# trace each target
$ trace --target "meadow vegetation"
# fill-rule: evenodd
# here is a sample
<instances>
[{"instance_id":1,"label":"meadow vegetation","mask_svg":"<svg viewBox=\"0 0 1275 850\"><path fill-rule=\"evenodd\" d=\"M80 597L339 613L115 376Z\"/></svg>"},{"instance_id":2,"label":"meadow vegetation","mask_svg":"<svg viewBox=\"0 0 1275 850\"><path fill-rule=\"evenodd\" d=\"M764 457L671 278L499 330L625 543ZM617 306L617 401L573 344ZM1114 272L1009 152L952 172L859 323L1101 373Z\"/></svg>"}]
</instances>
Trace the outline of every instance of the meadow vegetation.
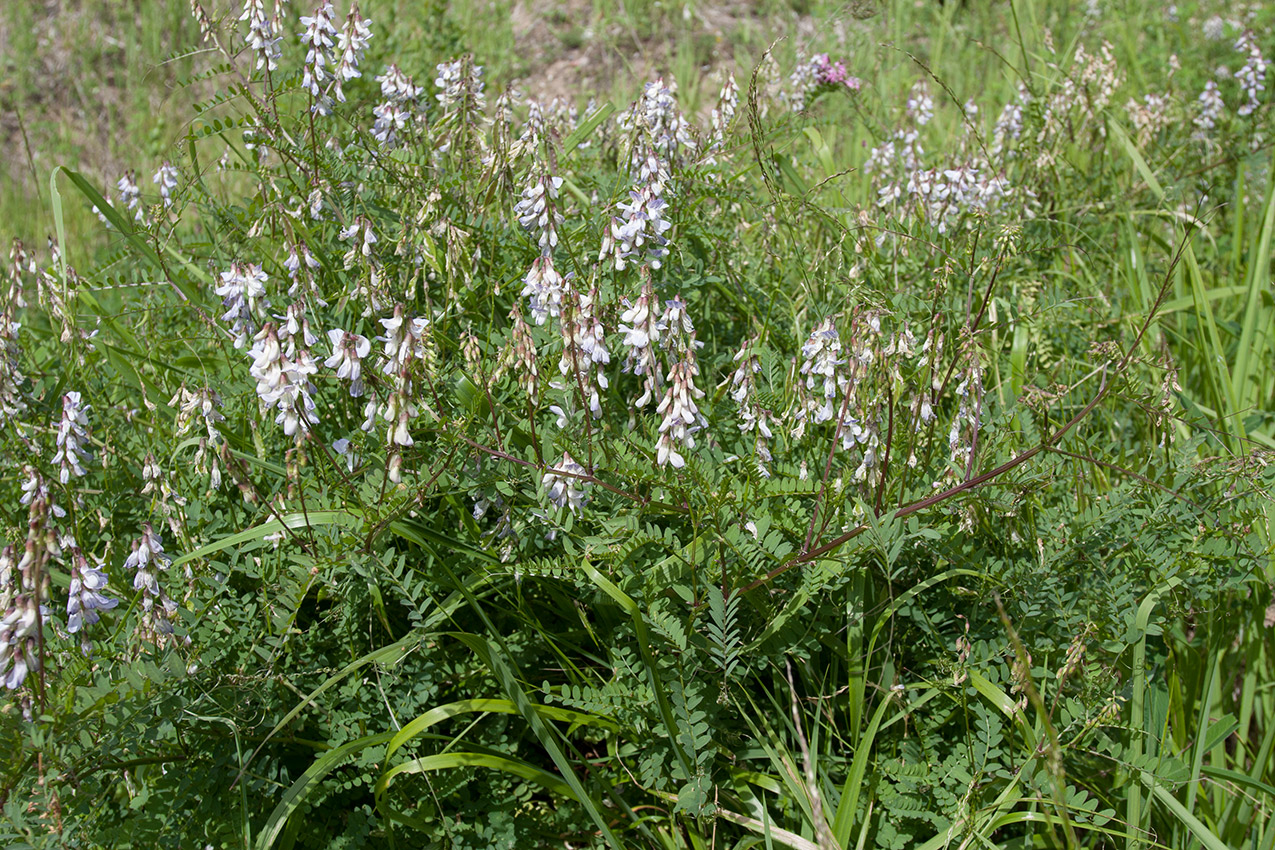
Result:
<instances>
[{"instance_id":1,"label":"meadow vegetation","mask_svg":"<svg viewBox=\"0 0 1275 850\"><path fill-rule=\"evenodd\" d=\"M901 848L1275 848L1275 453L1275 205L1268 70L1275 14L1263 4L1024 0L996 3L567 4L559 13L494 4L209 2L6 6L3 39L38 60L5 65L11 159L0 211L15 234L0 298L0 640L0 834L10 847ZM68 122L110 92L105 144ZM119 81L93 74L115 51L129 58ZM51 57L81 88L49 85ZM89 41L66 40L72 18Z\"/></svg>"}]
</instances>

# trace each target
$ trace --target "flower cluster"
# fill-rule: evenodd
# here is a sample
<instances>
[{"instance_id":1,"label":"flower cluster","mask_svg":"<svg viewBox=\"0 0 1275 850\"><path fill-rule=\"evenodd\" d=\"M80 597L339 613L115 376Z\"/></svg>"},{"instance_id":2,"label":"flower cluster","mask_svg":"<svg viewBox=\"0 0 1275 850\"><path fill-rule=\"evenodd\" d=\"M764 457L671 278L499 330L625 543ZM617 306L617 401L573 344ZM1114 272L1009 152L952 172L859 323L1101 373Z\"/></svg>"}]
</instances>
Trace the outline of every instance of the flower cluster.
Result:
<instances>
[{"instance_id":1,"label":"flower cluster","mask_svg":"<svg viewBox=\"0 0 1275 850\"><path fill-rule=\"evenodd\" d=\"M704 344L696 340L696 333L683 299L679 295L666 301L665 308L660 320L663 330L663 343L668 352L670 363L664 395L656 411L662 417L657 444L657 464L683 468L686 460L679 450L695 448L696 443L694 434L708 425L696 402L706 394L695 385L695 379L699 374L696 351Z\"/></svg>"},{"instance_id":2,"label":"flower cluster","mask_svg":"<svg viewBox=\"0 0 1275 850\"><path fill-rule=\"evenodd\" d=\"M268 278L261 265L234 261L229 269L220 274L221 283L214 292L223 298L223 305L226 309L221 320L230 322L235 348L242 348L255 333L254 313L267 308L268 304L265 299L265 284Z\"/></svg>"},{"instance_id":3,"label":"flower cluster","mask_svg":"<svg viewBox=\"0 0 1275 850\"><path fill-rule=\"evenodd\" d=\"M627 351L622 367L623 371L642 378L643 394L633 403L638 409L649 403L660 386L662 377L657 358L662 332L666 329L657 312L659 305L648 272L643 277L643 284L638 298L622 312L618 329L623 335L622 345Z\"/></svg>"},{"instance_id":4,"label":"flower cluster","mask_svg":"<svg viewBox=\"0 0 1275 850\"><path fill-rule=\"evenodd\" d=\"M587 499L587 488L591 485L581 477L587 474L585 468L573 459L569 453L564 452L561 462L557 466L543 475L542 485L550 502L560 509L565 507L573 514L577 514Z\"/></svg>"},{"instance_id":5,"label":"flower cluster","mask_svg":"<svg viewBox=\"0 0 1275 850\"><path fill-rule=\"evenodd\" d=\"M601 418L600 391L609 388L605 368L610 361L610 354L605 344L603 325L597 315L598 292L595 288L583 297L568 282L560 323L563 349L559 364L559 374L571 381L571 388L581 392L594 419Z\"/></svg>"},{"instance_id":6,"label":"flower cluster","mask_svg":"<svg viewBox=\"0 0 1275 850\"><path fill-rule=\"evenodd\" d=\"M1235 43L1235 49L1246 56L1245 64L1236 72L1235 77L1246 99L1237 111L1240 116L1252 115L1260 105L1261 92L1265 91L1265 74L1268 63L1263 56L1255 35L1251 30L1246 30Z\"/></svg>"},{"instance_id":7,"label":"flower cluster","mask_svg":"<svg viewBox=\"0 0 1275 850\"><path fill-rule=\"evenodd\" d=\"M63 409L57 428L56 442L57 450L52 461L60 466L59 476L61 483L67 484L72 476L81 477L87 473L80 461L88 457L88 451L85 445L88 440L88 425L87 412L90 405L82 405L80 393L72 391L62 395Z\"/></svg>"},{"instance_id":8,"label":"flower cluster","mask_svg":"<svg viewBox=\"0 0 1275 850\"><path fill-rule=\"evenodd\" d=\"M371 351L371 342L367 338L356 333L348 332L338 328L329 330L327 334L333 354L323 362L326 368L334 369L338 378L350 382L349 394L353 397L362 396L365 389L362 378L362 362Z\"/></svg>"},{"instance_id":9,"label":"flower cluster","mask_svg":"<svg viewBox=\"0 0 1275 850\"><path fill-rule=\"evenodd\" d=\"M1225 108L1224 102L1219 90L1218 84L1212 80L1208 80L1198 99L1198 105L1196 115L1193 120L1193 124L1197 129L1196 138L1207 138L1208 134L1214 129Z\"/></svg>"},{"instance_id":10,"label":"flower cluster","mask_svg":"<svg viewBox=\"0 0 1275 850\"><path fill-rule=\"evenodd\" d=\"M740 420L739 429L742 434L755 433L754 450L756 455L758 472L764 477L771 477L766 465L773 461L768 442L773 439L772 425L777 424L773 411L762 406L758 396L756 378L762 369L759 359L755 352L758 340L753 339L746 342L735 355L734 362L738 364L730 379L730 395L738 406Z\"/></svg>"},{"instance_id":11,"label":"flower cluster","mask_svg":"<svg viewBox=\"0 0 1275 850\"><path fill-rule=\"evenodd\" d=\"M176 618L177 603L167 595L159 582L159 573L168 570L171 560L165 553L160 536L155 533L150 523L144 523L142 535L133 542L131 552L124 562L124 569L135 571L133 588L142 592L143 613L140 628L143 635L153 640L173 633L172 621Z\"/></svg>"},{"instance_id":12,"label":"flower cluster","mask_svg":"<svg viewBox=\"0 0 1275 850\"><path fill-rule=\"evenodd\" d=\"M557 203L563 179L542 173L533 177L514 210L521 226L534 236L542 254L549 254L558 245L558 228L562 225L563 217Z\"/></svg>"},{"instance_id":13,"label":"flower cluster","mask_svg":"<svg viewBox=\"0 0 1275 850\"><path fill-rule=\"evenodd\" d=\"M333 21L334 12L331 2L325 0L316 9L312 16L301 16L300 21L304 29L301 34L301 43L307 47L301 86L310 93L312 101L311 111L323 115L331 114L331 98L325 93L324 86L332 77L328 69L331 64L331 53L337 34Z\"/></svg>"},{"instance_id":14,"label":"flower cluster","mask_svg":"<svg viewBox=\"0 0 1275 850\"><path fill-rule=\"evenodd\" d=\"M20 347L18 341L20 323L13 321L9 313L0 312L0 422L15 418L28 408L22 396L21 386L25 378L19 368Z\"/></svg>"},{"instance_id":15,"label":"flower cluster","mask_svg":"<svg viewBox=\"0 0 1275 850\"><path fill-rule=\"evenodd\" d=\"M86 625L93 625L100 620L99 611L114 609L118 604L118 599L106 596L108 580L100 562L95 566L89 562L72 537L66 536L61 541L61 550L70 554L72 563L67 605L67 631L71 634L80 633ZM86 657L91 653L91 645L86 635L81 635L81 650Z\"/></svg>"},{"instance_id":16,"label":"flower cluster","mask_svg":"<svg viewBox=\"0 0 1275 850\"><path fill-rule=\"evenodd\" d=\"M799 373L805 377L802 387L802 399L794 413L795 424L792 430L793 438L800 438L803 434L808 420L818 424L831 420L836 414L841 391L847 386L848 381L843 368L846 362L842 355L842 344L836 326L831 318L826 318L815 327L802 347L803 362Z\"/></svg>"},{"instance_id":17,"label":"flower cluster","mask_svg":"<svg viewBox=\"0 0 1275 850\"><path fill-rule=\"evenodd\" d=\"M178 174L177 169L165 160L151 180L158 186L164 207L172 207L172 191L178 187Z\"/></svg>"},{"instance_id":18,"label":"flower cluster","mask_svg":"<svg viewBox=\"0 0 1275 850\"><path fill-rule=\"evenodd\" d=\"M550 317L558 317L561 312L564 288L564 278L555 268L552 256L542 255L534 260L524 279L524 286L520 294L528 298L530 314L536 325L544 325Z\"/></svg>"},{"instance_id":19,"label":"flower cluster","mask_svg":"<svg viewBox=\"0 0 1275 850\"><path fill-rule=\"evenodd\" d=\"M134 217L137 222L144 223L146 218L141 203L141 192L136 180L136 172L130 169L120 178L116 185L120 195L120 199L127 209L134 211Z\"/></svg>"},{"instance_id":20,"label":"flower cluster","mask_svg":"<svg viewBox=\"0 0 1275 850\"><path fill-rule=\"evenodd\" d=\"M333 93L337 101L344 103L346 99L342 88L343 84L362 75L358 65L372 36L371 22L363 17L356 2L350 9L343 29L337 37L336 51L339 57L334 76Z\"/></svg>"},{"instance_id":21,"label":"flower cluster","mask_svg":"<svg viewBox=\"0 0 1275 850\"><path fill-rule=\"evenodd\" d=\"M831 60L825 52L799 62L790 77L787 91L781 93L781 98L787 102L791 110L795 112L807 108L818 95L827 92L841 90L856 92L860 90L862 83L860 79L849 74L843 62Z\"/></svg>"},{"instance_id":22,"label":"flower cluster","mask_svg":"<svg viewBox=\"0 0 1275 850\"><path fill-rule=\"evenodd\" d=\"M281 50L280 44L282 40L276 21L266 16L264 0L245 0L239 20L247 22L247 44L257 57L256 69L264 68L269 72L277 71Z\"/></svg>"},{"instance_id":23,"label":"flower cluster","mask_svg":"<svg viewBox=\"0 0 1275 850\"><path fill-rule=\"evenodd\" d=\"M297 320L290 315L289 320L280 326L268 321L254 337L254 344L248 353L253 362L248 372L257 382L256 392L264 409L277 408L276 424L282 425L285 435L299 437L315 423L314 387L309 378L317 372L317 367L307 348L295 345L290 328ZM306 327L304 342L308 345L314 342Z\"/></svg>"},{"instance_id":24,"label":"flower cluster","mask_svg":"<svg viewBox=\"0 0 1275 850\"><path fill-rule=\"evenodd\" d=\"M381 92L385 100L373 109L375 120L372 130L373 136L382 144L388 147L394 146L398 141L400 134L417 113L419 106L419 99L422 89L413 82L412 78L401 71L397 65L392 64L376 79L381 85Z\"/></svg>"}]
</instances>

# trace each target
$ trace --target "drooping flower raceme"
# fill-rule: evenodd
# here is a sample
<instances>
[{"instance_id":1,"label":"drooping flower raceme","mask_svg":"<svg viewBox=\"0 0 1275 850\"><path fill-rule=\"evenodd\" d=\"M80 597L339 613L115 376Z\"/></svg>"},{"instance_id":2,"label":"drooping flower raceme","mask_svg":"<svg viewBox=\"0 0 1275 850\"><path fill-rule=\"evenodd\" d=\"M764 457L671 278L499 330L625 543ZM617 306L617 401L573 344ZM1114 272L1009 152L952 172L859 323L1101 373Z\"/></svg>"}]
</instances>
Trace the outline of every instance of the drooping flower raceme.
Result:
<instances>
[{"instance_id":1,"label":"drooping flower raceme","mask_svg":"<svg viewBox=\"0 0 1275 850\"><path fill-rule=\"evenodd\" d=\"M542 254L551 253L558 243L558 228L562 225L563 217L557 203L563 179L543 173L533 177L529 185L522 193L521 199L515 207L514 211L522 227L535 238Z\"/></svg>"},{"instance_id":2,"label":"drooping flower raceme","mask_svg":"<svg viewBox=\"0 0 1275 850\"><path fill-rule=\"evenodd\" d=\"M757 396L756 377L762 370L759 359L755 352L757 339L746 341L734 358L734 362L738 364L731 378L730 395L739 407L740 423L738 427L742 434L755 433L754 450L757 456L757 469L763 477L771 476L766 466L773 459L767 443L774 437L771 427L775 420L773 413L762 406Z\"/></svg>"},{"instance_id":3,"label":"drooping flower raceme","mask_svg":"<svg viewBox=\"0 0 1275 850\"><path fill-rule=\"evenodd\" d=\"M67 631L72 634L80 633L85 626L97 623L100 618L99 611L114 609L118 604L118 599L105 595L108 581L100 562L95 566L90 563L79 548L74 538L67 535L61 541L61 550L70 554L72 563L67 606ZM91 644L86 635L81 635L81 650L87 657L91 651Z\"/></svg>"},{"instance_id":4,"label":"drooping flower raceme","mask_svg":"<svg viewBox=\"0 0 1275 850\"><path fill-rule=\"evenodd\" d=\"M245 0L239 20L248 22L247 44L257 56L256 67L259 71L264 67L268 72L276 71L281 53L280 43L282 39L275 21L266 16L264 0Z\"/></svg>"},{"instance_id":5,"label":"drooping flower raceme","mask_svg":"<svg viewBox=\"0 0 1275 850\"><path fill-rule=\"evenodd\" d=\"M1197 137L1204 138L1215 128L1217 120L1221 117L1225 107L1218 85L1214 80L1208 80L1198 99L1198 110L1192 124L1197 128Z\"/></svg>"},{"instance_id":6,"label":"drooping flower raceme","mask_svg":"<svg viewBox=\"0 0 1275 850\"><path fill-rule=\"evenodd\" d=\"M221 273L221 283L214 292L223 298L223 305L226 309L221 320L230 322L235 348L242 348L255 332L254 314L259 308L264 309L269 306L265 299L265 284L268 279L261 265L234 261L229 270Z\"/></svg>"},{"instance_id":7,"label":"drooping flower raceme","mask_svg":"<svg viewBox=\"0 0 1275 850\"><path fill-rule=\"evenodd\" d=\"M19 359L20 349L17 338L21 323L12 321L8 313L0 312L0 423L17 416L27 409L27 405L22 397L21 386L25 378L19 369Z\"/></svg>"},{"instance_id":8,"label":"drooping flower raceme","mask_svg":"<svg viewBox=\"0 0 1275 850\"><path fill-rule=\"evenodd\" d=\"M151 180L158 185L164 207L172 206L172 191L177 188L178 183L177 176L177 169L165 160Z\"/></svg>"},{"instance_id":9,"label":"drooping flower raceme","mask_svg":"<svg viewBox=\"0 0 1275 850\"><path fill-rule=\"evenodd\" d=\"M371 23L361 15L357 2L351 6L343 30L338 34L336 47L339 58L335 72L334 97L343 104L346 100L342 87L343 83L362 76L358 66L372 36Z\"/></svg>"},{"instance_id":10,"label":"drooping flower raceme","mask_svg":"<svg viewBox=\"0 0 1275 850\"><path fill-rule=\"evenodd\" d=\"M799 373L805 376L804 387L807 396L797 412L797 425L794 429L794 437L800 437L808 418L817 424L831 420L837 415L837 402L848 381L842 368L846 361L841 357L842 346L838 332L831 318L827 318L815 327L801 349L805 359Z\"/></svg>"},{"instance_id":11,"label":"drooping flower raceme","mask_svg":"<svg viewBox=\"0 0 1275 850\"><path fill-rule=\"evenodd\" d=\"M698 373L694 346L690 345L682 353L682 359L674 364L667 376L668 383L664 397L657 408L657 413L664 417L659 427L660 436L657 445L657 463L681 469L685 464L685 458L680 452L695 447L694 433L706 426L707 422L695 402L704 396L704 392L695 386L694 380Z\"/></svg>"},{"instance_id":12,"label":"drooping flower raceme","mask_svg":"<svg viewBox=\"0 0 1275 850\"><path fill-rule=\"evenodd\" d=\"M520 294L528 299L529 312L536 325L544 325L550 317L558 317L561 312L564 287L564 278L557 271L550 255L542 255L534 260L524 279L524 286Z\"/></svg>"},{"instance_id":13,"label":"drooping flower raceme","mask_svg":"<svg viewBox=\"0 0 1275 850\"><path fill-rule=\"evenodd\" d=\"M332 76L327 67L331 64L331 52L337 32L332 21L334 11L331 3L324 1L317 7L313 16L302 16L299 21L305 29L301 33L301 41L307 48L301 86L310 92L312 99L311 111L323 115L331 114L330 99L323 88Z\"/></svg>"},{"instance_id":14,"label":"drooping flower raceme","mask_svg":"<svg viewBox=\"0 0 1275 850\"><path fill-rule=\"evenodd\" d=\"M135 570L133 588L142 592L143 613L141 627L151 638L173 633L172 619L176 616L177 605L164 591L159 582L159 573L168 570L171 560L165 553L160 536L155 533L150 523L145 523L140 537L133 542L132 551L123 564L125 569ZM157 601L160 608L156 612Z\"/></svg>"},{"instance_id":15,"label":"drooping flower raceme","mask_svg":"<svg viewBox=\"0 0 1275 850\"><path fill-rule=\"evenodd\" d=\"M133 170L129 170L117 181L117 188L120 193L120 197L126 208L134 211L134 217L136 221L145 223L145 215L141 205L140 190L136 180L136 174Z\"/></svg>"},{"instance_id":16,"label":"drooping flower raceme","mask_svg":"<svg viewBox=\"0 0 1275 850\"><path fill-rule=\"evenodd\" d=\"M643 381L643 393L634 403L635 407L641 408L651 401L661 382L661 375L657 358L664 326L657 312L658 304L649 275L646 274L638 299L622 312L618 329L623 335L622 345L627 350L621 371L642 377Z\"/></svg>"},{"instance_id":17,"label":"drooping flower raceme","mask_svg":"<svg viewBox=\"0 0 1275 850\"><path fill-rule=\"evenodd\" d=\"M1262 54L1260 46L1252 30L1246 30L1235 43L1235 49L1240 52L1246 54L1245 64L1236 72L1235 77L1247 99L1237 111L1240 116L1252 115L1260 105L1261 92L1265 91L1265 73L1268 64Z\"/></svg>"},{"instance_id":18,"label":"drooping flower raceme","mask_svg":"<svg viewBox=\"0 0 1275 850\"><path fill-rule=\"evenodd\" d=\"M337 377L350 382L350 396L355 397L361 396L365 389L362 378L362 361L370 354L371 342L367 338L338 328L329 330L327 334L333 353L324 363L325 367L335 370Z\"/></svg>"},{"instance_id":19,"label":"drooping flower raceme","mask_svg":"<svg viewBox=\"0 0 1275 850\"><path fill-rule=\"evenodd\" d=\"M586 474L585 468L573 459L569 453L564 452L561 462L553 469L544 474L542 483L549 501L559 508L566 507L572 514L577 514L587 499L588 481L578 477Z\"/></svg>"},{"instance_id":20,"label":"drooping flower raceme","mask_svg":"<svg viewBox=\"0 0 1275 850\"><path fill-rule=\"evenodd\" d=\"M593 418L601 418L600 391L609 387L605 369L610 360L610 355L605 345L603 325L595 313L598 293L595 287L587 296L581 296L568 284L561 316L560 330L563 342L563 350L559 365L560 374L574 383L574 388L583 393Z\"/></svg>"},{"instance_id":21,"label":"drooping flower raceme","mask_svg":"<svg viewBox=\"0 0 1275 850\"><path fill-rule=\"evenodd\" d=\"M88 439L88 425L87 412L90 406L81 404L80 392L71 391L62 396L63 410L57 429L56 443L57 449L52 461L60 466L59 476L61 483L67 484L72 476L81 477L87 473L80 461L88 457L89 452L85 445Z\"/></svg>"}]
</instances>

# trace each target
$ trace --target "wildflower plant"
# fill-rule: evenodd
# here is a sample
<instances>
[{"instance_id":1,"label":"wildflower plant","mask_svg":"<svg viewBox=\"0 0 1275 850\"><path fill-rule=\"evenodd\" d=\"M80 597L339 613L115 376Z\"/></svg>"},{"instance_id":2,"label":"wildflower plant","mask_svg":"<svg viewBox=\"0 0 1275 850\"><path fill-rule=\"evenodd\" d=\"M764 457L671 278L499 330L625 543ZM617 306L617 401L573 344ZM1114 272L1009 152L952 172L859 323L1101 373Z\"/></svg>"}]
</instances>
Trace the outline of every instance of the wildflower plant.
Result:
<instances>
[{"instance_id":1,"label":"wildflower plant","mask_svg":"<svg viewBox=\"0 0 1275 850\"><path fill-rule=\"evenodd\" d=\"M10 497L0 548L0 676L10 701L0 720L12 756L0 798L28 843L148 841L186 845L652 846L769 843L798 847L986 845L1105 846L1109 834L1185 847L1271 834L1270 703L1256 678L1272 670L1260 629L1270 597L1269 361L1262 356L1271 208L1223 211L1262 233L1261 249L1193 237L1206 223L1178 203L1204 179L1165 151L1248 148L1267 109L1258 29L1244 30L1237 86L1204 79L1136 91L1125 49L1089 35L1021 51L1031 66L1004 85L955 91L938 66L885 72L862 52L820 53L773 74L774 54L704 90L672 75L642 81L628 107L518 98L472 54L391 56L395 22L352 5L247 2L236 16L192 7L229 83L186 136L159 161L149 208L130 170L107 198L92 179L66 167L55 172L59 209L77 199L99 211L117 245L100 258L71 245L39 255L15 242L0 304L0 485ZM1201 281L1226 263L1245 263L1247 308L1216 322L1206 310L1235 294ZM1252 793L1242 810L1199 790L1202 776ZM1161 667L1177 671L1172 696L1148 677Z\"/></svg>"}]
</instances>

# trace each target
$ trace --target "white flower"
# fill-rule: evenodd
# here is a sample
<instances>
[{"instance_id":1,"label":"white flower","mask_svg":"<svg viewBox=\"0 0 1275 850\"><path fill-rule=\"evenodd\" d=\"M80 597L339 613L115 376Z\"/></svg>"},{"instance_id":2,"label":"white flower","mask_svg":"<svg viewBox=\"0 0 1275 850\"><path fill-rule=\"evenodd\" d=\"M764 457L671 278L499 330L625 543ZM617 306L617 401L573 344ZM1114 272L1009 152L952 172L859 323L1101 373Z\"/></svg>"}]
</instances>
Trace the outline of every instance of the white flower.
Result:
<instances>
[{"instance_id":1,"label":"white flower","mask_svg":"<svg viewBox=\"0 0 1275 850\"><path fill-rule=\"evenodd\" d=\"M694 433L708 424L699 410L696 400L705 396L694 384L694 379L698 374L693 345L684 351L684 359L674 365L667 376L668 384L664 397L656 411L664 417L659 427L660 436L657 445L657 463L680 469L685 465L685 460L679 449L695 447Z\"/></svg>"},{"instance_id":2,"label":"white flower","mask_svg":"<svg viewBox=\"0 0 1275 850\"><path fill-rule=\"evenodd\" d=\"M542 253L548 254L557 246L558 240L557 228L562 224L563 217L556 203L564 179L543 174L533 178L529 186L522 191L521 199L515 207L514 211L522 227L534 236Z\"/></svg>"},{"instance_id":3,"label":"white flower","mask_svg":"<svg viewBox=\"0 0 1275 850\"><path fill-rule=\"evenodd\" d=\"M361 396L365 390L362 378L362 360L370 354L371 343L366 337L339 329L331 329L327 333L333 353L324 363L325 367L336 370L337 377L350 382L350 396L355 397Z\"/></svg>"},{"instance_id":4,"label":"white flower","mask_svg":"<svg viewBox=\"0 0 1275 850\"><path fill-rule=\"evenodd\" d=\"M322 115L330 112L323 86L332 77L327 68L331 61L330 54L337 32L332 22L334 11L331 3L324 1L316 10L314 16L302 16L299 21L305 28L301 34L301 42L308 47L303 70L302 87L309 91L313 100L312 110Z\"/></svg>"},{"instance_id":5,"label":"white flower","mask_svg":"<svg viewBox=\"0 0 1275 850\"><path fill-rule=\"evenodd\" d=\"M264 0L245 0L242 13L239 20L248 22L247 40L249 47L257 54L256 69L264 68L268 71L276 71L281 53L280 43L282 39L274 23L265 13Z\"/></svg>"},{"instance_id":6,"label":"white flower","mask_svg":"<svg viewBox=\"0 0 1275 850\"><path fill-rule=\"evenodd\" d=\"M1198 99L1198 112L1192 122L1201 136L1214 129L1225 107L1218 85L1214 80L1208 80Z\"/></svg>"},{"instance_id":7,"label":"white flower","mask_svg":"<svg viewBox=\"0 0 1275 850\"><path fill-rule=\"evenodd\" d=\"M586 470L568 454L564 452L562 460L556 468L544 474L542 483L549 501L559 508L567 507L574 515L579 512L587 498L586 492L589 486L589 482L578 477L586 474Z\"/></svg>"},{"instance_id":8,"label":"white flower","mask_svg":"<svg viewBox=\"0 0 1275 850\"><path fill-rule=\"evenodd\" d=\"M1246 30L1235 43L1235 50L1246 54L1246 62L1234 76L1246 97L1246 101L1238 110L1239 116L1247 116L1253 113L1260 105L1261 92L1265 90L1265 72L1268 63L1264 58L1256 38L1251 30Z\"/></svg>"},{"instance_id":9,"label":"white flower","mask_svg":"<svg viewBox=\"0 0 1275 850\"><path fill-rule=\"evenodd\" d=\"M388 101L372 109L375 119L372 130L373 137L385 146L390 147L394 146L398 139L398 134L404 130L411 115L408 109L392 101Z\"/></svg>"},{"instance_id":10,"label":"white flower","mask_svg":"<svg viewBox=\"0 0 1275 850\"><path fill-rule=\"evenodd\" d=\"M62 415L58 425L56 440L57 451L52 461L60 465L60 482L67 484L72 476L81 477L87 473L80 461L90 454L85 446L88 439L88 421L87 417L88 405L81 406L81 397L79 392L71 391L62 396L63 408Z\"/></svg>"},{"instance_id":11,"label":"white flower","mask_svg":"<svg viewBox=\"0 0 1275 850\"><path fill-rule=\"evenodd\" d=\"M369 20L362 18L356 3L351 8L344 28L340 33L337 40L337 52L340 56L336 70L334 92L336 99L342 102L346 100L342 88L343 83L361 76L358 66L372 36Z\"/></svg>"},{"instance_id":12,"label":"white flower","mask_svg":"<svg viewBox=\"0 0 1275 850\"><path fill-rule=\"evenodd\" d=\"M390 64L383 74L374 79L381 84L382 95L393 103L415 103L423 89L413 83L412 78L402 72L396 64Z\"/></svg>"},{"instance_id":13,"label":"white flower","mask_svg":"<svg viewBox=\"0 0 1275 850\"><path fill-rule=\"evenodd\" d=\"M171 193L178 185L176 168L166 160L153 177L153 182L157 184L165 207L170 207L172 203Z\"/></svg>"},{"instance_id":14,"label":"white flower","mask_svg":"<svg viewBox=\"0 0 1275 850\"><path fill-rule=\"evenodd\" d=\"M134 211L135 220L144 223L145 215L141 206L140 195L140 189L137 184L135 171L129 170L117 181L117 188L120 193L121 201L125 204L126 208Z\"/></svg>"},{"instance_id":15,"label":"white flower","mask_svg":"<svg viewBox=\"0 0 1275 850\"><path fill-rule=\"evenodd\" d=\"M564 278L556 270L551 256L543 255L536 258L524 279L524 287L520 293L529 299L529 312L536 325L544 325L550 317L559 317L561 310L564 288Z\"/></svg>"},{"instance_id":16,"label":"white flower","mask_svg":"<svg viewBox=\"0 0 1275 850\"><path fill-rule=\"evenodd\" d=\"M62 542L63 549L74 553L67 607L67 631L72 634L79 632L85 625L92 625L100 620L98 611L114 609L119 600L105 595L108 581L100 563L96 567L89 564L71 538Z\"/></svg>"},{"instance_id":17,"label":"white flower","mask_svg":"<svg viewBox=\"0 0 1275 850\"><path fill-rule=\"evenodd\" d=\"M231 322L236 348L242 348L255 332L253 313L257 311L259 299L264 302L265 284L268 278L259 264L251 264L234 261L229 270L221 273L221 283L214 292L223 298L223 305L226 309L221 320ZM263 308L268 304L262 303Z\"/></svg>"},{"instance_id":18,"label":"white flower","mask_svg":"<svg viewBox=\"0 0 1275 850\"><path fill-rule=\"evenodd\" d=\"M846 384L847 380L842 373L841 367L846 363L841 357L842 347L838 333L831 319L824 319L811 333L801 350L805 359L800 371L806 376L805 387L812 395L807 401L803 414L811 416L816 423L828 421L836 415L836 403L840 391Z\"/></svg>"}]
</instances>

